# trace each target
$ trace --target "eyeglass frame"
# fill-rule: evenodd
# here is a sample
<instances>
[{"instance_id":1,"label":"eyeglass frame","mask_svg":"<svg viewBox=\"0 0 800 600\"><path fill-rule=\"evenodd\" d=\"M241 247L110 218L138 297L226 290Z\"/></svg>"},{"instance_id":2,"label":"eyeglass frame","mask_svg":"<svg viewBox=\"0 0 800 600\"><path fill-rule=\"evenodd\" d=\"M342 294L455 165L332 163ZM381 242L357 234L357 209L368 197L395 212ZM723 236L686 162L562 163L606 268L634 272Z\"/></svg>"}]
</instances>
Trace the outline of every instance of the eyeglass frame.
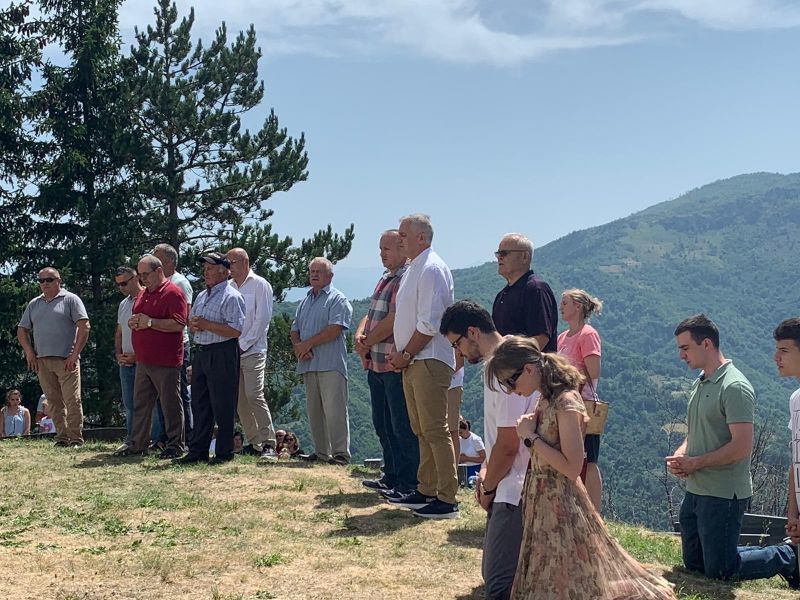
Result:
<instances>
[{"instance_id":1,"label":"eyeglass frame","mask_svg":"<svg viewBox=\"0 0 800 600\"><path fill-rule=\"evenodd\" d=\"M519 252L524 253L528 252L527 250L517 249L508 249L510 250L503 249L499 249L493 253L496 258L505 258L509 253Z\"/></svg>"}]
</instances>

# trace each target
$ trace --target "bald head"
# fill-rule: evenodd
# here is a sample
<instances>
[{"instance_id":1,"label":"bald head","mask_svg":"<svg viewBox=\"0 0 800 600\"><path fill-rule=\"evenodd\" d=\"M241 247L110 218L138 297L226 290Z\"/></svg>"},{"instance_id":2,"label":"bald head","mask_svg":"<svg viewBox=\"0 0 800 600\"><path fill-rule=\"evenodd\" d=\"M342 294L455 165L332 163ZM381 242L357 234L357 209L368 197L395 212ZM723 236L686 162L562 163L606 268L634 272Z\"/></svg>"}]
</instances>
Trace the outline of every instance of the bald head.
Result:
<instances>
[{"instance_id":1,"label":"bald head","mask_svg":"<svg viewBox=\"0 0 800 600\"><path fill-rule=\"evenodd\" d=\"M230 263L230 269L231 275L237 285L241 285L247 277L250 271L250 261L247 252L242 248L237 247L229 250L225 255Z\"/></svg>"}]
</instances>

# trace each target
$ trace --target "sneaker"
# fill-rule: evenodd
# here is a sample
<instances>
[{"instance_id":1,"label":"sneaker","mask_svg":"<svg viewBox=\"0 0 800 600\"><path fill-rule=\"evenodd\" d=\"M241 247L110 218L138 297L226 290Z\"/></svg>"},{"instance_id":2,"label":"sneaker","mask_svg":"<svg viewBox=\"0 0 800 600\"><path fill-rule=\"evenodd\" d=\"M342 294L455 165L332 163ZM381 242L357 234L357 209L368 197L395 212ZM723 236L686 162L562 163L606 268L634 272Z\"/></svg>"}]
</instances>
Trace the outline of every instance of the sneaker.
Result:
<instances>
[{"instance_id":1,"label":"sneaker","mask_svg":"<svg viewBox=\"0 0 800 600\"><path fill-rule=\"evenodd\" d=\"M242 455L249 456L260 456L261 452L252 445L248 444L249 445L244 446L240 452Z\"/></svg>"},{"instance_id":2,"label":"sneaker","mask_svg":"<svg viewBox=\"0 0 800 600\"><path fill-rule=\"evenodd\" d=\"M350 461L348 457L344 455L335 455L328 461L330 465L345 466L349 465Z\"/></svg>"},{"instance_id":3,"label":"sneaker","mask_svg":"<svg viewBox=\"0 0 800 600\"><path fill-rule=\"evenodd\" d=\"M310 462L314 462L320 459L316 453L306 455L304 454L299 455L299 458L304 461Z\"/></svg>"},{"instance_id":4,"label":"sneaker","mask_svg":"<svg viewBox=\"0 0 800 600\"><path fill-rule=\"evenodd\" d=\"M422 508L433 502L437 499L435 496L427 496L416 490L408 494L407 494L396 500L390 499L389 502L396 505L415 510Z\"/></svg>"},{"instance_id":5,"label":"sneaker","mask_svg":"<svg viewBox=\"0 0 800 600\"><path fill-rule=\"evenodd\" d=\"M384 479L379 479L377 480L362 480L361 484L366 488L378 491L381 490L388 490L392 489L392 486L388 485Z\"/></svg>"},{"instance_id":6,"label":"sneaker","mask_svg":"<svg viewBox=\"0 0 800 600\"><path fill-rule=\"evenodd\" d=\"M116 455L117 453L129 448L129 445L125 443L121 445L113 452L113 455Z\"/></svg>"},{"instance_id":7,"label":"sneaker","mask_svg":"<svg viewBox=\"0 0 800 600\"><path fill-rule=\"evenodd\" d=\"M173 461L173 464L177 465L186 466L194 465L204 463L202 464L208 463L208 457L197 456L197 455L188 454L184 456Z\"/></svg>"},{"instance_id":8,"label":"sneaker","mask_svg":"<svg viewBox=\"0 0 800 600\"><path fill-rule=\"evenodd\" d=\"M163 451L159 454L159 459L177 459L183 456L183 451L179 449L175 448L168 448Z\"/></svg>"},{"instance_id":9,"label":"sneaker","mask_svg":"<svg viewBox=\"0 0 800 600\"><path fill-rule=\"evenodd\" d=\"M394 500L398 500L407 495L393 489L387 490L381 490L380 493L384 498L391 502Z\"/></svg>"},{"instance_id":10,"label":"sneaker","mask_svg":"<svg viewBox=\"0 0 800 600\"><path fill-rule=\"evenodd\" d=\"M265 462L277 462L278 459L275 451L272 447L264 446L264 448L260 454L260 459Z\"/></svg>"},{"instance_id":11,"label":"sneaker","mask_svg":"<svg viewBox=\"0 0 800 600\"><path fill-rule=\"evenodd\" d=\"M444 502L436 498L434 501L423 507L413 511L414 516L431 519L454 519L459 518L460 515L458 505Z\"/></svg>"}]
</instances>

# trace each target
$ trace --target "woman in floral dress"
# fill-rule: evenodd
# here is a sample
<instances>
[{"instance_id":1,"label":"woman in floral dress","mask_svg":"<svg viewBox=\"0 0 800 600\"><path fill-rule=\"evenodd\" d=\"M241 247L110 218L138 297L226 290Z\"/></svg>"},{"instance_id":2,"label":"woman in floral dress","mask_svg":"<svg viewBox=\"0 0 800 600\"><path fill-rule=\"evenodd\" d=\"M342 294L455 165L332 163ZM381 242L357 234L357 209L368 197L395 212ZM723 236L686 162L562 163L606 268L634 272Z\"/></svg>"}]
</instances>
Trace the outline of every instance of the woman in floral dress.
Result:
<instances>
[{"instance_id":1,"label":"woman in floral dress","mask_svg":"<svg viewBox=\"0 0 800 600\"><path fill-rule=\"evenodd\" d=\"M517 432L531 450L531 470L523 493L525 529L512 594L512 600L623 600L649 600L676 599L669 583L647 571L610 536L600 515L594 508L579 477L583 462L583 431L588 418L578 390L584 377L562 356L541 352L533 338L510 337L500 344L486 366L487 380L498 382L506 393L529 395L536 391L541 393L537 411L520 419Z\"/></svg>"}]
</instances>

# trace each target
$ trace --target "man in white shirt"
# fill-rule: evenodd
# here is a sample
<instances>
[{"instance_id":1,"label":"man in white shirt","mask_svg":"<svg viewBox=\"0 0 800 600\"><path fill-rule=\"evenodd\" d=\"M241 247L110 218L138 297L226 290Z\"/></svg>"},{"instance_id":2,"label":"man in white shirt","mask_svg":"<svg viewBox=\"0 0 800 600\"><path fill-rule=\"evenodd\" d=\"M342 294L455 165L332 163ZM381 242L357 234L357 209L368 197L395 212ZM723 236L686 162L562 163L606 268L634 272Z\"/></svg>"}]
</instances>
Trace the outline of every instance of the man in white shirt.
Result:
<instances>
[{"instance_id":1,"label":"man in white shirt","mask_svg":"<svg viewBox=\"0 0 800 600\"><path fill-rule=\"evenodd\" d=\"M135 299L143 289L137 272L134 268L127 266L120 266L116 271L115 280L118 290L126 297L119 303L114 343L116 359L119 367L122 400L125 411L127 433L125 440L125 446L132 446L132 439L134 408L133 398L136 369L136 357L132 343L132 332L128 323L132 315L132 310Z\"/></svg>"},{"instance_id":2,"label":"man in white shirt","mask_svg":"<svg viewBox=\"0 0 800 600\"><path fill-rule=\"evenodd\" d=\"M393 331L397 350L389 356L389 362L395 369L403 371L403 386L412 429L418 438L420 453L420 465L418 471L418 489L408 495L388 501L414 510L414 516L437 519L457 518L459 514L456 499L458 485L453 446L447 422L447 393L455 367L454 351L449 342L438 332L443 312L453 303L454 295L453 281L449 268L432 249L433 229L428 215L415 214L403 218L400 223L401 250L411 261L398 289Z\"/></svg>"},{"instance_id":3,"label":"man in white shirt","mask_svg":"<svg viewBox=\"0 0 800 600\"><path fill-rule=\"evenodd\" d=\"M527 397L492 390L484 380L484 436L486 456L476 483L476 500L488 513L484 541L482 567L486 597L490 599L509 599L512 589L523 531L523 512L520 502L530 454L516 434L516 424L520 416L534 412L538 394ZM476 364L491 353L504 339L497 331L488 311L473 301L458 301L445 311L440 330L456 350L471 364Z\"/></svg>"},{"instance_id":4,"label":"man in white shirt","mask_svg":"<svg viewBox=\"0 0 800 600\"><path fill-rule=\"evenodd\" d=\"M156 245L152 254L161 261L163 270L166 277L181 290L187 303L187 310L190 311L193 300L193 290L191 284L186 277L176 270L178 263L178 254L175 248L168 244L164 243ZM190 348L188 326L183 331L183 345L184 351L182 368L180 374L180 392L184 414L185 439L187 444L190 440L194 421L191 406L191 400L188 389L187 369L190 363ZM157 405L159 427L163 433L164 425L163 413Z\"/></svg>"},{"instance_id":5,"label":"man in white shirt","mask_svg":"<svg viewBox=\"0 0 800 600\"><path fill-rule=\"evenodd\" d=\"M246 306L244 327L238 341L240 349L240 373L237 412L249 444L242 449L243 454L258 454L266 460L273 461L277 458L275 450L276 440L271 414L264 395L264 380L268 341L268 332L273 310L273 289L269 282L252 271L248 254L243 248L233 248L227 252L226 257L230 263L232 285L242 294Z\"/></svg>"}]
</instances>

